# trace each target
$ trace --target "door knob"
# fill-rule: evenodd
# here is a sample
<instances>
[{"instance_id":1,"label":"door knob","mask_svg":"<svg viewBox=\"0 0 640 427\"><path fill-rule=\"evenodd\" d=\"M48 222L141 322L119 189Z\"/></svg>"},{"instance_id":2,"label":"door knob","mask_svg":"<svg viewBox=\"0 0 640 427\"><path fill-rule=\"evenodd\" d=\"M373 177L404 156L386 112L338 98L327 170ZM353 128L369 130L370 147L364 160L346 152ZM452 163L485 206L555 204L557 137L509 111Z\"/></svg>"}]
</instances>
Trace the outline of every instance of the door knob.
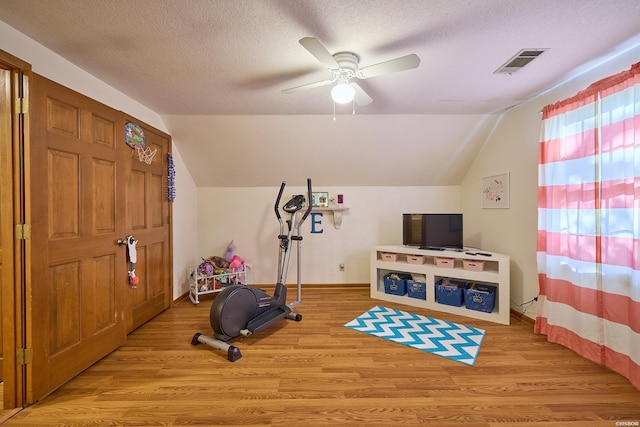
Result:
<instances>
[{"instance_id":1,"label":"door knob","mask_svg":"<svg viewBox=\"0 0 640 427\"><path fill-rule=\"evenodd\" d=\"M121 246L125 246L131 243L135 240L134 236L128 236L124 239L119 239L117 240L117 244Z\"/></svg>"}]
</instances>

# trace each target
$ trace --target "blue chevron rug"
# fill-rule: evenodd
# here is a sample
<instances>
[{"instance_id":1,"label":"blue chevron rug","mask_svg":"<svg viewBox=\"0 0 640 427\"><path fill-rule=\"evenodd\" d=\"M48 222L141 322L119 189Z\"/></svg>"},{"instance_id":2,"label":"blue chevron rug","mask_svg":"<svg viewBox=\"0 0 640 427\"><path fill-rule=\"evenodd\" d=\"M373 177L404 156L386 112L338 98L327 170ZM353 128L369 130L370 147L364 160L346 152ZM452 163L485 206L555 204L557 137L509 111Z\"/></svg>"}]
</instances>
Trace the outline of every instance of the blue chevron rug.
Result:
<instances>
[{"instance_id":1,"label":"blue chevron rug","mask_svg":"<svg viewBox=\"0 0 640 427\"><path fill-rule=\"evenodd\" d=\"M484 330L401 311L380 306L376 306L344 325L345 327L386 339L456 361L465 364L473 366L481 346L485 334Z\"/></svg>"}]
</instances>

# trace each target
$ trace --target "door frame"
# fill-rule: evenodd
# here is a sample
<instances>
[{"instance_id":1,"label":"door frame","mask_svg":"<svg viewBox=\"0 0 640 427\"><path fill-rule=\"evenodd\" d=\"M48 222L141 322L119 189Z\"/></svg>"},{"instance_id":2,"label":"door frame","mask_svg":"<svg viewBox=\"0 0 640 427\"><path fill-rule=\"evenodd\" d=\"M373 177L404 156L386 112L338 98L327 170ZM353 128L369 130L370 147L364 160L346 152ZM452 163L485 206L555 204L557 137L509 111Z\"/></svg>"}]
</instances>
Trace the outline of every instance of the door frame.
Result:
<instances>
[{"instance_id":1,"label":"door frame","mask_svg":"<svg viewBox=\"0 0 640 427\"><path fill-rule=\"evenodd\" d=\"M10 190L2 192L2 206L13 206L10 210L3 209L6 215L2 217L2 282L2 318L3 338L2 342L3 364L4 409L11 409L24 406L26 389L26 365L29 353L26 349L26 329L28 313L25 309L26 301L26 287L30 262L30 243L28 238L18 238L15 228L17 224L30 224L29 200L28 195L29 123L28 105L29 97L29 80L31 73L31 65L5 52L0 50L0 66L11 72L10 84L11 118L11 137L8 142L5 138L0 150L5 156L0 173L3 183L9 183ZM21 353L19 361L17 349L25 349Z\"/></svg>"}]
</instances>

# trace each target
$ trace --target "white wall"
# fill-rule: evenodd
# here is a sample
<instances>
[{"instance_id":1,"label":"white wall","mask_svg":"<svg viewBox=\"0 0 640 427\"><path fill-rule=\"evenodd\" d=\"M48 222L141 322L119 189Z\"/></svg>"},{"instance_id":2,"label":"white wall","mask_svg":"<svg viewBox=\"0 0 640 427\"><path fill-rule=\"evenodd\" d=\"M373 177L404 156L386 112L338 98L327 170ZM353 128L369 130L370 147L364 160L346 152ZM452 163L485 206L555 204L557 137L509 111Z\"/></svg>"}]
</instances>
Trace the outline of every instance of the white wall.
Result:
<instances>
[{"instance_id":1,"label":"white wall","mask_svg":"<svg viewBox=\"0 0 640 427\"><path fill-rule=\"evenodd\" d=\"M401 237L399 214L408 210L431 212L462 210L465 216L465 244L511 255L511 293L513 302L519 303L532 299L538 292L536 261L537 198L537 149L540 119L539 112L543 106L572 95L597 80L627 68L640 59L640 48L631 46L627 53L590 71L578 70L584 74L505 114L470 168L460 187L372 187L326 188L321 190L344 193L351 211L344 218L341 230L333 230L328 213L323 218L324 233L309 236L308 231L303 246L303 283L362 283L368 281L368 247L379 244L398 244ZM270 283L275 279L277 258L277 223L271 209L279 183L263 188L202 188L197 190L178 149L182 141L174 140L177 198L173 208L174 282L174 298L186 292L184 277L187 266L197 262L200 256L221 254L230 239L236 239L237 251L255 265L254 283ZM167 131L160 117L148 108L109 86L0 21L0 48L32 65L33 71L114 108L123 111L162 130ZM480 177L509 171L511 178L511 209L480 209ZM346 272L337 272L337 264L346 263ZM530 307L526 314L531 316L535 309ZM296 278L294 269L288 279Z\"/></svg>"},{"instance_id":2,"label":"white wall","mask_svg":"<svg viewBox=\"0 0 640 427\"><path fill-rule=\"evenodd\" d=\"M198 250L193 244L198 235L197 224L198 220L197 203L197 189L179 151L179 141L174 140L172 150L175 164L176 186L176 199L172 205L173 215L173 268L173 298L175 299L188 292L189 286L185 272L188 265L192 264Z\"/></svg>"},{"instance_id":3,"label":"white wall","mask_svg":"<svg viewBox=\"0 0 640 427\"><path fill-rule=\"evenodd\" d=\"M26 62L30 63L34 72L48 78L113 108L127 113L163 131L168 132L160 117L150 109L109 86L11 27L0 21L0 49ZM176 141L174 141L174 158L176 169L176 189L177 197L173 212L174 278L174 298L187 292L182 284L186 264L196 256L196 250L191 243L196 240L195 217L194 210L197 203L196 198L195 185L177 149Z\"/></svg>"},{"instance_id":4,"label":"white wall","mask_svg":"<svg viewBox=\"0 0 640 427\"><path fill-rule=\"evenodd\" d=\"M305 180L309 175L319 184L330 186L428 186L459 185L480 147L494 125L497 115L442 114L434 115L390 114L384 115L367 114L341 115L334 122L329 115L207 115L203 116L165 115L162 118L174 137L189 142L182 147L182 154L191 169L197 187L257 187L281 180L285 170L289 180Z\"/></svg>"},{"instance_id":5,"label":"white wall","mask_svg":"<svg viewBox=\"0 0 640 427\"><path fill-rule=\"evenodd\" d=\"M537 173L538 147L541 118L540 112L544 106L574 95L594 82L628 68L640 60L640 47L632 47L628 52L573 79L506 113L487 142L461 184L462 208L465 219L465 233L468 244L481 247L487 250L511 255L511 290L512 308L522 312L524 307L517 306L538 296L538 284L536 258L537 232ZM489 176L510 171L510 209L480 209L480 181L483 176ZM525 312L526 317L535 317L535 306L533 303Z\"/></svg>"},{"instance_id":6,"label":"white wall","mask_svg":"<svg viewBox=\"0 0 640 427\"><path fill-rule=\"evenodd\" d=\"M369 283L369 258L371 246L387 244L402 244L402 213L413 212L460 212L460 188L456 186L436 187L330 187L314 188L314 191L327 191L331 195L344 194L344 207L349 207L349 211L343 214L341 229L334 228L332 214L323 211L321 222L316 228L320 233L311 233L311 216L302 226L301 282L309 284ZM274 208L280 182L273 187L233 188L198 188L198 252L200 257L222 256L228 243L233 240L236 247L236 254L245 258L253 267L250 274L250 282L256 284L274 284L277 275L279 227ZM282 201L288 200L292 194L305 194L304 183L288 182ZM296 283L296 258L293 250L287 282ZM340 263L345 263L345 272L339 272Z\"/></svg>"}]
</instances>

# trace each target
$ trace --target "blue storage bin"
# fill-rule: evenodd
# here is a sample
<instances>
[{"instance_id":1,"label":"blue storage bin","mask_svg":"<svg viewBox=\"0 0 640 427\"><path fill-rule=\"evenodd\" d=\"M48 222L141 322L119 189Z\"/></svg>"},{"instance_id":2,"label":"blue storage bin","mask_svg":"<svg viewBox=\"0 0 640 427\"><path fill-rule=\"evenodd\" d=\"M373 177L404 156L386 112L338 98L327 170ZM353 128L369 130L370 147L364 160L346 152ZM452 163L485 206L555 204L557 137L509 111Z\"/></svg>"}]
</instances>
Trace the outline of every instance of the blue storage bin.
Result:
<instances>
[{"instance_id":1,"label":"blue storage bin","mask_svg":"<svg viewBox=\"0 0 640 427\"><path fill-rule=\"evenodd\" d=\"M494 286L479 284L475 283L467 289L465 289L465 304L467 309L489 313L493 312L495 304L496 287Z\"/></svg>"},{"instance_id":2,"label":"blue storage bin","mask_svg":"<svg viewBox=\"0 0 640 427\"><path fill-rule=\"evenodd\" d=\"M463 304L464 290L468 284L464 282L447 279L442 279L436 283L436 301L441 304L456 306L460 306Z\"/></svg>"},{"instance_id":3,"label":"blue storage bin","mask_svg":"<svg viewBox=\"0 0 640 427\"><path fill-rule=\"evenodd\" d=\"M382 280L384 281L385 293L390 294L403 296L407 293L406 288L406 282L411 276L407 274L403 273L395 273L387 273Z\"/></svg>"},{"instance_id":4,"label":"blue storage bin","mask_svg":"<svg viewBox=\"0 0 640 427\"><path fill-rule=\"evenodd\" d=\"M419 299L426 300L426 283L418 281L410 280L406 280L407 293L408 297Z\"/></svg>"}]
</instances>

